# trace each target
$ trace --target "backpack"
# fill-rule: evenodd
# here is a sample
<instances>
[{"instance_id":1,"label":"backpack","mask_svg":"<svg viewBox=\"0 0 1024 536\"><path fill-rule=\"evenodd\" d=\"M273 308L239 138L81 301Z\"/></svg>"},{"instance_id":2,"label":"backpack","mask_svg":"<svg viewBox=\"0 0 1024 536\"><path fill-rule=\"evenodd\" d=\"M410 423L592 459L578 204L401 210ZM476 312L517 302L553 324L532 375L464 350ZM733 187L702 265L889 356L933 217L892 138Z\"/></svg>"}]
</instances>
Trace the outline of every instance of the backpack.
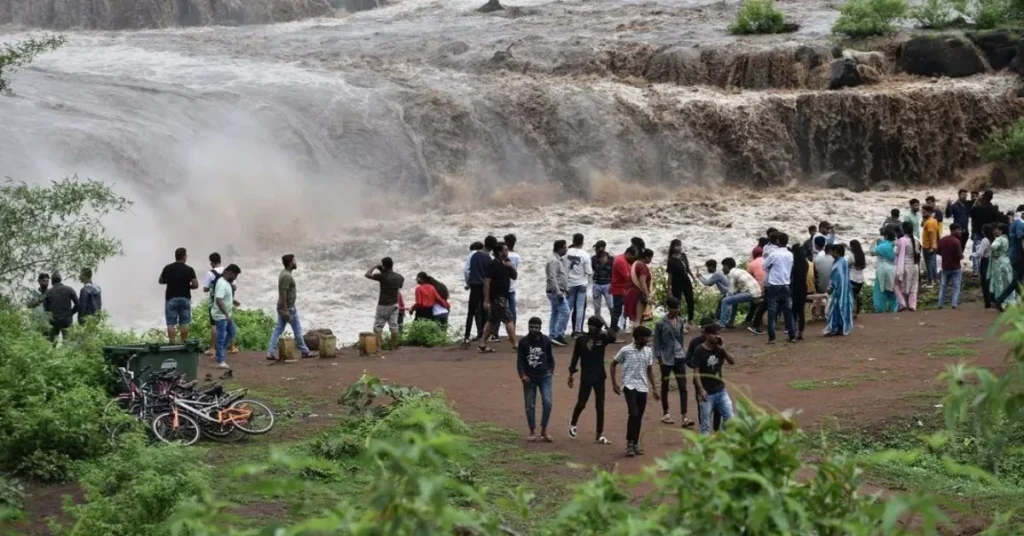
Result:
<instances>
[{"instance_id":1,"label":"backpack","mask_svg":"<svg viewBox=\"0 0 1024 536\"><path fill-rule=\"evenodd\" d=\"M217 284L223 276L223 269L220 273L215 270L211 270L214 274L214 278L210 284L209 297L209 311L212 319L216 306L216 300L215 296Z\"/></svg>"}]
</instances>

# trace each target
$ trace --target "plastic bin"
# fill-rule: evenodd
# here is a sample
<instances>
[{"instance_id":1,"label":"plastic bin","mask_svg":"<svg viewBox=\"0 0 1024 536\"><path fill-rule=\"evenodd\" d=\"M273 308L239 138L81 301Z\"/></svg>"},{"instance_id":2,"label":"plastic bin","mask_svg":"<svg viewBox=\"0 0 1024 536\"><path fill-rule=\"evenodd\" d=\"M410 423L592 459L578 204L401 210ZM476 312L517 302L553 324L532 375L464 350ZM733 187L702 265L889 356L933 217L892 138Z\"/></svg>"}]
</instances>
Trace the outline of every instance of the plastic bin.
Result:
<instances>
[{"instance_id":1,"label":"plastic bin","mask_svg":"<svg viewBox=\"0 0 1024 536\"><path fill-rule=\"evenodd\" d=\"M137 376L144 368L149 367L142 379L154 373L169 369L175 369L186 374L188 380L197 379L200 348L198 341L189 341L183 345L158 344L125 346L109 346L103 348L104 356L111 365L115 367L122 366L127 368Z\"/></svg>"}]
</instances>

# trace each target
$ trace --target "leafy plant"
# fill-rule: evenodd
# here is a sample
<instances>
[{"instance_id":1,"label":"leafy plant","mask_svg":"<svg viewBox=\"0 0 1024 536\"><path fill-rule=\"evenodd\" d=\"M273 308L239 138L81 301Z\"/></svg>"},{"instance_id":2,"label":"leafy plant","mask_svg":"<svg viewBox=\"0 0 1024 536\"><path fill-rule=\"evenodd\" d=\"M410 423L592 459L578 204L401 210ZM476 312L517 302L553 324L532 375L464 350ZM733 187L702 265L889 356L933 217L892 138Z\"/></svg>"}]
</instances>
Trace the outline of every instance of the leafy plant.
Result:
<instances>
[{"instance_id":1,"label":"leafy plant","mask_svg":"<svg viewBox=\"0 0 1024 536\"><path fill-rule=\"evenodd\" d=\"M909 9L909 16L918 22L918 27L926 29L944 29L952 26L967 9L967 0L925 0L920 4Z\"/></svg>"},{"instance_id":2,"label":"leafy plant","mask_svg":"<svg viewBox=\"0 0 1024 536\"><path fill-rule=\"evenodd\" d=\"M276 323L276 319L261 309L252 309L234 308L233 316L237 329L235 342L243 350L265 351ZM190 336L201 341L209 341L212 327L209 321L209 299L205 299L194 308Z\"/></svg>"},{"instance_id":3,"label":"leafy plant","mask_svg":"<svg viewBox=\"0 0 1024 536\"><path fill-rule=\"evenodd\" d=\"M5 77L19 68L31 63L39 54L59 48L65 44L66 40L63 35L50 36L46 35L39 39L29 39L15 44L3 43L0 47L0 93L9 92L9 82Z\"/></svg>"},{"instance_id":4,"label":"leafy plant","mask_svg":"<svg viewBox=\"0 0 1024 536\"><path fill-rule=\"evenodd\" d=\"M418 320L405 324L401 338L401 344L405 346L434 347L444 346L450 343L451 339L445 327L438 323L431 320Z\"/></svg>"},{"instance_id":5,"label":"leafy plant","mask_svg":"<svg viewBox=\"0 0 1024 536\"><path fill-rule=\"evenodd\" d=\"M787 30L784 14L776 8L773 0L744 0L738 12L735 22L729 26L730 33L739 35L756 34L768 34L781 33Z\"/></svg>"},{"instance_id":6,"label":"leafy plant","mask_svg":"<svg viewBox=\"0 0 1024 536\"><path fill-rule=\"evenodd\" d=\"M894 32L896 23L906 16L908 5L906 0L850 0L840 8L840 16L833 26L832 32L856 38L880 35L887 35Z\"/></svg>"},{"instance_id":7,"label":"leafy plant","mask_svg":"<svg viewBox=\"0 0 1024 536\"><path fill-rule=\"evenodd\" d=\"M1024 164L1024 118L1005 128L994 132L981 144L980 151L983 160L990 162L1004 162L1014 165Z\"/></svg>"},{"instance_id":8,"label":"leafy plant","mask_svg":"<svg viewBox=\"0 0 1024 536\"><path fill-rule=\"evenodd\" d=\"M107 391L111 375L100 350L109 327L74 328L68 344L55 349L39 332L28 328L33 324L25 309L16 309L0 306L0 469L49 481L68 480L73 475L75 461L93 458L107 452L109 445L102 431L106 425L101 409L108 398Z\"/></svg>"},{"instance_id":9,"label":"leafy plant","mask_svg":"<svg viewBox=\"0 0 1024 536\"><path fill-rule=\"evenodd\" d=\"M78 273L81 268L98 266L102 261L121 253L121 242L107 235L102 221L105 216L113 212L125 212L130 208L131 202L117 195L107 186L101 182L73 177L45 186L33 186L8 180L0 186L0 260L0 292L11 290L41 270L57 271L67 274Z\"/></svg>"},{"instance_id":10,"label":"leafy plant","mask_svg":"<svg viewBox=\"0 0 1024 536\"><path fill-rule=\"evenodd\" d=\"M24 505L24 489L20 482L16 480L0 474L0 521L14 519L20 516L20 511Z\"/></svg>"},{"instance_id":11,"label":"leafy plant","mask_svg":"<svg viewBox=\"0 0 1024 536\"><path fill-rule=\"evenodd\" d=\"M411 399L430 396L430 394L416 387L396 386L384 383L380 378L364 371L359 380L348 386L339 399L339 404L343 405L350 415L364 415L371 414L378 418L383 417L401 404ZM373 403L382 398L390 398L390 403L373 407Z\"/></svg>"},{"instance_id":12,"label":"leafy plant","mask_svg":"<svg viewBox=\"0 0 1024 536\"><path fill-rule=\"evenodd\" d=\"M1019 19L1024 17L1024 2L1009 0L970 0L964 11L971 19L977 29L990 29L1006 23L1012 19Z\"/></svg>"},{"instance_id":13,"label":"leafy plant","mask_svg":"<svg viewBox=\"0 0 1024 536\"><path fill-rule=\"evenodd\" d=\"M140 534L168 534L165 521L181 502L198 497L208 488L211 470L202 463L202 449L184 449L166 445L148 446L146 438L140 435L128 435L118 447L117 452L85 464L80 482L85 492L86 502L81 505L68 505L65 509L75 521L70 527L60 527L54 532L64 536L93 535L130 536Z\"/></svg>"}]
</instances>

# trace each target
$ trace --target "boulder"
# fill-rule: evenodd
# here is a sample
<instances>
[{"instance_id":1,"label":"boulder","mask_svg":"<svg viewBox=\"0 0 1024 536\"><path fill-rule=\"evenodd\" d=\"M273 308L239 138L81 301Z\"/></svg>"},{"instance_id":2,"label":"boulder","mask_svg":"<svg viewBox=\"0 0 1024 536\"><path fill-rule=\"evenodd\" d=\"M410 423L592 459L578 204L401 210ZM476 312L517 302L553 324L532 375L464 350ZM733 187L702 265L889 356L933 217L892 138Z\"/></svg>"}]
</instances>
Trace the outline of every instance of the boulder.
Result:
<instances>
[{"instance_id":1,"label":"boulder","mask_svg":"<svg viewBox=\"0 0 1024 536\"><path fill-rule=\"evenodd\" d=\"M499 0L488 0L488 2L476 10L482 13L488 13L501 10L504 10L504 8L499 2Z\"/></svg>"},{"instance_id":2,"label":"boulder","mask_svg":"<svg viewBox=\"0 0 1024 536\"><path fill-rule=\"evenodd\" d=\"M870 85L879 83L882 79L882 75L874 66L863 64L858 64L856 68L862 83Z\"/></svg>"},{"instance_id":3,"label":"boulder","mask_svg":"<svg viewBox=\"0 0 1024 536\"><path fill-rule=\"evenodd\" d=\"M847 174L841 171L828 171L819 176L816 182L823 187L833 189L847 189L853 192L863 192L868 190L868 185L864 180L854 178Z\"/></svg>"},{"instance_id":4,"label":"boulder","mask_svg":"<svg viewBox=\"0 0 1024 536\"><path fill-rule=\"evenodd\" d=\"M1003 29L983 32L971 32L966 34L972 43L982 51L993 70L1001 70L1009 66L1018 53L1018 43L1021 37L1008 30Z\"/></svg>"},{"instance_id":5,"label":"boulder","mask_svg":"<svg viewBox=\"0 0 1024 536\"><path fill-rule=\"evenodd\" d=\"M897 62L900 69L906 73L923 76L944 76L953 78L969 76L990 71L990 67L982 52L967 38L957 35L936 35L934 36L921 36L910 39L899 46L897 53Z\"/></svg>"},{"instance_id":6,"label":"boulder","mask_svg":"<svg viewBox=\"0 0 1024 536\"><path fill-rule=\"evenodd\" d=\"M1024 76L1024 35L1018 41L1016 45L1016 52L1008 67L1009 70L1016 73L1021 76Z\"/></svg>"},{"instance_id":7,"label":"boulder","mask_svg":"<svg viewBox=\"0 0 1024 536\"><path fill-rule=\"evenodd\" d=\"M835 60L830 64L829 86L830 91L847 87L856 87L864 83L858 70L857 62L851 58L844 57Z\"/></svg>"},{"instance_id":8,"label":"boulder","mask_svg":"<svg viewBox=\"0 0 1024 536\"><path fill-rule=\"evenodd\" d=\"M320 335L333 335L332 330L324 328L320 329L316 329L308 331L303 335L303 339L306 345L310 350L312 352L319 352L320 339Z\"/></svg>"}]
</instances>

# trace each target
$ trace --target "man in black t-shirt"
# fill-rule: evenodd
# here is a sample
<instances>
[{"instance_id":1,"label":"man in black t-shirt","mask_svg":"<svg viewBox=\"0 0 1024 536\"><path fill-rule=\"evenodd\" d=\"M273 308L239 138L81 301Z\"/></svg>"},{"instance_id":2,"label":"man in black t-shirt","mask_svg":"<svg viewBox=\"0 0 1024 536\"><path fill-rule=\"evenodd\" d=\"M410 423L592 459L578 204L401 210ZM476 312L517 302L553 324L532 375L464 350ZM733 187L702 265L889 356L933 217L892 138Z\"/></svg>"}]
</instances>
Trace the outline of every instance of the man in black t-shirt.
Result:
<instances>
[{"instance_id":1,"label":"man in black t-shirt","mask_svg":"<svg viewBox=\"0 0 1024 536\"><path fill-rule=\"evenodd\" d=\"M734 358L724 349L718 325L713 318L706 318L702 323L703 342L692 350L691 361L696 372L693 380L698 396L700 423L700 433L706 434L711 432L712 418L713 411L721 415L722 425L732 417L732 404L722 379L722 366L724 362L735 364Z\"/></svg>"},{"instance_id":2,"label":"man in black t-shirt","mask_svg":"<svg viewBox=\"0 0 1024 536\"><path fill-rule=\"evenodd\" d=\"M591 389L595 394L596 424L595 443L607 445L611 442L603 436L605 389L606 374L604 367L605 351L608 345L615 341L615 335L602 330L605 326L603 319L599 316L594 316L589 319L587 336L576 339L569 370L568 387L573 389L574 383L573 375L577 372L577 365L581 362L581 378L577 403L574 409L569 429L569 435L574 439L577 435L577 425L579 418L589 399Z\"/></svg>"},{"instance_id":3,"label":"man in black t-shirt","mask_svg":"<svg viewBox=\"0 0 1024 536\"><path fill-rule=\"evenodd\" d=\"M484 326L479 348L482 353L491 353L495 351L487 346L488 338L493 335L497 335L498 325L504 324L513 349L518 348L515 331L515 326L509 305L508 296L512 279L517 279L517 271L509 257L508 246L502 242L495 247L495 260L486 266L484 274L484 284L483 289L484 295L483 306L488 318Z\"/></svg>"},{"instance_id":4,"label":"man in black t-shirt","mask_svg":"<svg viewBox=\"0 0 1024 536\"><path fill-rule=\"evenodd\" d=\"M181 344L188 340L189 326L192 320L191 299L191 289L199 289L199 283L194 269L186 264L187 252L185 248L178 248L175 252L175 262L165 266L159 278L159 284L166 286L165 295L165 317L169 342L173 344L175 340L176 331L179 332Z\"/></svg>"}]
</instances>

